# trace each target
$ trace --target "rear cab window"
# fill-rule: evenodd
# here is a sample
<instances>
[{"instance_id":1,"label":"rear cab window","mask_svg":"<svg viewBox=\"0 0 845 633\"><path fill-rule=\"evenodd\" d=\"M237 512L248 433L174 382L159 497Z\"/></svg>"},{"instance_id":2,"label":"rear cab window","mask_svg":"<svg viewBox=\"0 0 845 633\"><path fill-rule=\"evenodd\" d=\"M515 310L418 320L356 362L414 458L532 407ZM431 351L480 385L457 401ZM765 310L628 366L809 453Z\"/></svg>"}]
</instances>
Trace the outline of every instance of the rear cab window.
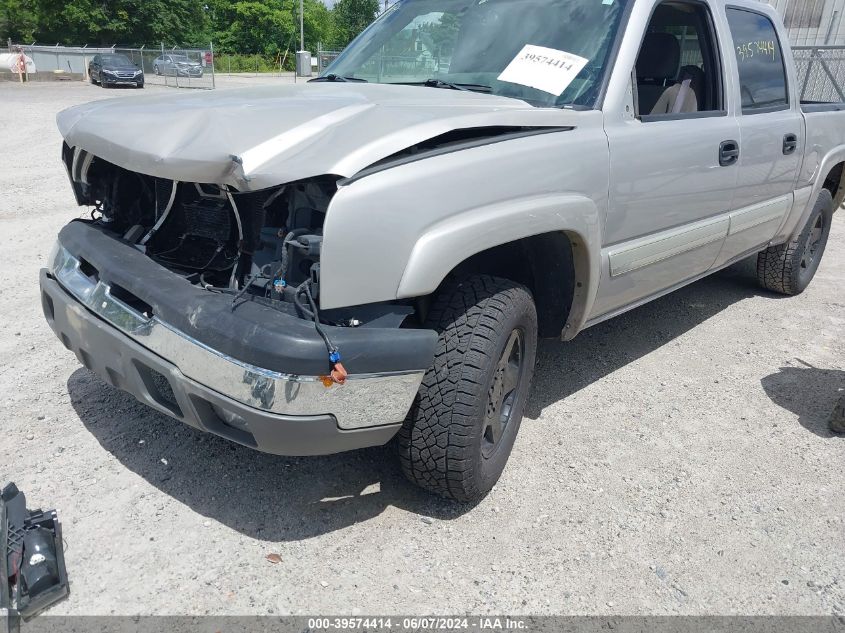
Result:
<instances>
[{"instance_id":1,"label":"rear cab window","mask_svg":"<svg viewBox=\"0 0 845 633\"><path fill-rule=\"evenodd\" d=\"M789 105L785 67L782 51L774 24L765 15L749 10L732 7L728 7L726 11L728 23L733 41L738 71L742 110L742 114L752 114L787 109Z\"/></svg>"}]
</instances>

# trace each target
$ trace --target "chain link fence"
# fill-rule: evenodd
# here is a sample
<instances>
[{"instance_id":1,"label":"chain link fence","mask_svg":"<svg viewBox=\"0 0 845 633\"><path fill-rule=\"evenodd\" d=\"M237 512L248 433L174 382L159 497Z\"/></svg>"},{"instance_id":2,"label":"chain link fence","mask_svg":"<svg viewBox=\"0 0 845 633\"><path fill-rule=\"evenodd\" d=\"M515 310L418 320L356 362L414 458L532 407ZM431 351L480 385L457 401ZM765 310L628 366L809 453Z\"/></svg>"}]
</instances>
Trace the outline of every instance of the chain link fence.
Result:
<instances>
[{"instance_id":1,"label":"chain link fence","mask_svg":"<svg viewBox=\"0 0 845 633\"><path fill-rule=\"evenodd\" d=\"M295 56L288 51L274 56L259 54L231 53L218 53L215 58L215 69L218 75L240 75L246 77L288 77L295 67Z\"/></svg>"},{"instance_id":2,"label":"chain link fence","mask_svg":"<svg viewBox=\"0 0 845 633\"><path fill-rule=\"evenodd\" d=\"M211 89L215 87L214 51L212 42L206 49L156 46L138 48L73 46L48 46L33 44L17 44L9 42L8 53L12 55L23 53L27 59L25 79L32 81L77 80L91 80L89 70L94 57L98 55L121 55L143 72L144 83L183 88ZM19 74L0 67L0 80L19 80Z\"/></svg>"},{"instance_id":3,"label":"chain link fence","mask_svg":"<svg viewBox=\"0 0 845 633\"><path fill-rule=\"evenodd\" d=\"M319 46L316 56L317 64L317 74L321 74L340 54L343 51L337 50L324 50Z\"/></svg>"},{"instance_id":4,"label":"chain link fence","mask_svg":"<svg viewBox=\"0 0 845 633\"><path fill-rule=\"evenodd\" d=\"M802 101L834 102L845 102L845 46L794 46L793 51L797 73L799 94Z\"/></svg>"}]
</instances>

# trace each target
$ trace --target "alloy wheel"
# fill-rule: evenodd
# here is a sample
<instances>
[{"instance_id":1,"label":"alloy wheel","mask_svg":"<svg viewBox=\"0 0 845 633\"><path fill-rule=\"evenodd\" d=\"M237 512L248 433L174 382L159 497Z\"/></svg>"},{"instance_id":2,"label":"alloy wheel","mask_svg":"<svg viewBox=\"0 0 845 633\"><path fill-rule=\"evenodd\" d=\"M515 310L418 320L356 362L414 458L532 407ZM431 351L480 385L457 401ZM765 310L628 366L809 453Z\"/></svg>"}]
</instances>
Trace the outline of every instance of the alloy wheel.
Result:
<instances>
[{"instance_id":1,"label":"alloy wheel","mask_svg":"<svg viewBox=\"0 0 845 633\"><path fill-rule=\"evenodd\" d=\"M809 235L802 254L800 265L802 269L807 269L812 266L819 252L819 248L824 232L824 215L820 213Z\"/></svg>"},{"instance_id":2,"label":"alloy wheel","mask_svg":"<svg viewBox=\"0 0 845 633\"><path fill-rule=\"evenodd\" d=\"M488 398L481 437L481 450L483 458L489 458L497 449L511 419L524 367L524 336L521 330L515 329L511 333L496 367L492 383L488 393Z\"/></svg>"}]
</instances>

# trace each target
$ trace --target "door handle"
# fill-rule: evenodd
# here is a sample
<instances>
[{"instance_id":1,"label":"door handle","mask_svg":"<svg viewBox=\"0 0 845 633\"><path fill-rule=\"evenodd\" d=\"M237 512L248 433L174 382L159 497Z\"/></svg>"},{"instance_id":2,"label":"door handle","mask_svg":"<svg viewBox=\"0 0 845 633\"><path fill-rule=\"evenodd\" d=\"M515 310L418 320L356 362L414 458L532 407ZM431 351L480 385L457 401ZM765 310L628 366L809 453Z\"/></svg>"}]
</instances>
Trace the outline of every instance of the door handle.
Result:
<instances>
[{"instance_id":1,"label":"door handle","mask_svg":"<svg viewBox=\"0 0 845 633\"><path fill-rule=\"evenodd\" d=\"M720 166L729 166L735 164L738 160L740 151L738 142L734 140L726 140L721 143L719 147L719 162Z\"/></svg>"},{"instance_id":2,"label":"door handle","mask_svg":"<svg viewBox=\"0 0 845 633\"><path fill-rule=\"evenodd\" d=\"M793 153L797 149L798 140L797 135L792 133L784 134L783 141L782 151L784 155L788 155Z\"/></svg>"}]
</instances>

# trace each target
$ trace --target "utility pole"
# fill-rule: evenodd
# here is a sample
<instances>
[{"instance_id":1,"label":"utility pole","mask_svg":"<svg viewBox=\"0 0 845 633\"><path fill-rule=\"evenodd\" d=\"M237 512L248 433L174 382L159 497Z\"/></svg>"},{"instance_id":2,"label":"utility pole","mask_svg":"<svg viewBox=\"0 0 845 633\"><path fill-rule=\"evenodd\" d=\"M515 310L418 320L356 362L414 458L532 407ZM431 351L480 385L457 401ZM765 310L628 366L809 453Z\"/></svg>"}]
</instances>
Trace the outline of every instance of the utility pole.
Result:
<instances>
[{"instance_id":1,"label":"utility pole","mask_svg":"<svg viewBox=\"0 0 845 633\"><path fill-rule=\"evenodd\" d=\"M301 43L300 50L303 51L305 50L304 45L304 0L300 0L300 35Z\"/></svg>"}]
</instances>

